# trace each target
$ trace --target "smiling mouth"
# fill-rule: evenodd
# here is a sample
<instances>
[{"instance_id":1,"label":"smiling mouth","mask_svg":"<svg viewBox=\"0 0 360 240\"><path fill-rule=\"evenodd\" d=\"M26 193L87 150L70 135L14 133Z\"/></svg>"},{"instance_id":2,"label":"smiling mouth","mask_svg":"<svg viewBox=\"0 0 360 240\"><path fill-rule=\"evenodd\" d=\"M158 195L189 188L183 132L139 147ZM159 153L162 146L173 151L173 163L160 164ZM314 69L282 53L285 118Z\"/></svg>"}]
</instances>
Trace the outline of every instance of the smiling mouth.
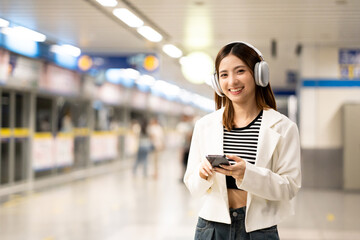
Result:
<instances>
[{"instance_id":1,"label":"smiling mouth","mask_svg":"<svg viewBox=\"0 0 360 240\"><path fill-rule=\"evenodd\" d=\"M234 93L242 91L244 88L245 87L241 87L239 88L229 89L229 91Z\"/></svg>"}]
</instances>

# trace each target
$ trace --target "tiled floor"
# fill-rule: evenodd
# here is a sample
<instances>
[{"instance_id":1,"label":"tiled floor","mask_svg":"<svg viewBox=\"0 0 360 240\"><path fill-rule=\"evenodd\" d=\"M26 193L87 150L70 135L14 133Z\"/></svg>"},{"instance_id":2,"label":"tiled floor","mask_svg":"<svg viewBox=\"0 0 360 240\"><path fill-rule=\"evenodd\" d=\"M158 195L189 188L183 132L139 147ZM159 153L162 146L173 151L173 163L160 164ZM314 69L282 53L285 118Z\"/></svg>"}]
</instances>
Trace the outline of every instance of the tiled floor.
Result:
<instances>
[{"instance_id":1,"label":"tiled floor","mask_svg":"<svg viewBox=\"0 0 360 240\"><path fill-rule=\"evenodd\" d=\"M170 151L164 153L160 162L160 174L157 180L152 177L133 176L129 165L125 169L99 176L24 195L13 195L9 201L3 202L0 206L0 240L117 240L121 239L142 240L185 240L192 239L197 218L196 213L196 203L191 199L185 186L179 180L181 174L180 161ZM360 193L348 193L341 191L302 189L297 198L297 214L278 226L281 238L286 240L320 239L353 240L360 239Z\"/></svg>"}]
</instances>

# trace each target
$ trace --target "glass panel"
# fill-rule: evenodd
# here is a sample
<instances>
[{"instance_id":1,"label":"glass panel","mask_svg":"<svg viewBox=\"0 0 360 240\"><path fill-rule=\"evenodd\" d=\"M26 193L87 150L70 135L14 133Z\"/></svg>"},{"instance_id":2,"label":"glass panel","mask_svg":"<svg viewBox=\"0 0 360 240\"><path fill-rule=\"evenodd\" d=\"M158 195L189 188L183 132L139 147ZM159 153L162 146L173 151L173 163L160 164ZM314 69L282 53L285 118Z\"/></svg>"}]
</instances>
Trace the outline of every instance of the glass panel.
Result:
<instances>
[{"instance_id":1,"label":"glass panel","mask_svg":"<svg viewBox=\"0 0 360 240\"><path fill-rule=\"evenodd\" d=\"M95 102L93 106L93 107L95 111L95 131L108 131L110 128L110 117L112 114L112 108L110 107L108 107L99 102Z\"/></svg>"},{"instance_id":2,"label":"glass panel","mask_svg":"<svg viewBox=\"0 0 360 240\"><path fill-rule=\"evenodd\" d=\"M0 174L1 178L0 180L0 184L4 184L9 183L9 139L2 139L1 146L1 154L0 167L1 171Z\"/></svg>"},{"instance_id":3,"label":"glass panel","mask_svg":"<svg viewBox=\"0 0 360 240\"><path fill-rule=\"evenodd\" d=\"M9 144L10 136L2 136L1 140L0 169L0 184L4 184L9 183ZM9 128L10 126L10 94L5 92L3 92L1 96L1 128Z\"/></svg>"},{"instance_id":4,"label":"glass panel","mask_svg":"<svg viewBox=\"0 0 360 240\"><path fill-rule=\"evenodd\" d=\"M87 137L77 137L76 136L74 145L75 153L75 158L74 167L77 168L82 168L86 167L86 165L88 158L88 144L89 138Z\"/></svg>"},{"instance_id":5,"label":"glass panel","mask_svg":"<svg viewBox=\"0 0 360 240\"><path fill-rule=\"evenodd\" d=\"M57 119L58 117L57 126L58 132L65 133L67 134L57 134L56 141L56 148L55 146L56 151L55 156L56 154L57 173L63 173L72 171L73 165L74 144L74 140L71 134L74 129L73 118L73 114L71 110L72 104L70 101L66 101L63 97L58 98L56 103L57 109Z\"/></svg>"},{"instance_id":6,"label":"glass panel","mask_svg":"<svg viewBox=\"0 0 360 240\"><path fill-rule=\"evenodd\" d=\"M27 166L28 160L28 148L27 150L28 142L28 136L17 136L15 139L15 150L14 157L15 161L14 166L14 181L21 181L26 179ZM29 106L29 102L24 102L24 94L16 94L15 99L15 128L23 128L27 127L25 122L27 122L25 118L28 118L27 113L28 115L29 111L24 111L26 110L24 104Z\"/></svg>"},{"instance_id":7,"label":"glass panel","mask_svg":"<svg viewBox=\"0 0 360 240\"><path fill-rule=\"evenodd\" d=\"M2 128L9 128L10 126L10 94L8 93L4 93L2 94L1 105L1 118Z\"/></svg>"},{"instance_id":8,"label":"glass panel","mask_svg":"<svg viewBox=\"0 0 360 240\"><path fill-rule=\"evenodd\" d=\"M16 93L15 104L15 128L20 128L24 127L24 118L23 114L24 110L23 101L23 95L17 94Z\"/></svg>"},{"instance_id":9,"label":"glass panel","mask_svg":"<svg viewBox=\"0 0 360 240\"><path fill-rule=\"evenodd\" d=\"M53 100L49 98L39 97L37 97L36 102L36 110L35 117L36 115L35 131L38 132L52 132L52 106ZM52 168L49 169L45 169L37 170L34 175L35 175L35 178L39 178L50 175L54 172ZM53 157L49 155L48 158L49 158ZM44 144L47 146L52 146L50 145L52 144L48 145Z\"/></svg>"},{"instance_id":10,"label":"glass panel","mask_svg":"<svg viewBox=\"0 0 360 240\"><path fill-rule=\"evenodd\" d=\"M20 181L25 179L26 177L26 162L27 164L26 157L26 149L28 141L26 138L17 138L15 142L15 166L14 173L15 181Z\"/></svg>"},{"instance_id":11,"label":"glass panel","mask_svg":"<svg viewBox=\"0 0 360 240\"><path fill-rule=\"evenodd\" d=\"M88 150L89 142L89 136L85 134L77 133L76 135L75 133L74 152L74 167L77 168L82 168L86 167L89 156ZM88 111L89 103L85 102L77 102L79 103L74 103L72 106L71 112L73 117L73 122L76 128L81 129L88 129Z\"/></svg>"},{"instance_id":12,"label":"glass panel","mask_svg":"<svg viewBox=\"0 0 360 240\"><path fill-rule=\"evenodd\" d=\"M51 99L38 97L36 101L36 132L50 132L51 130L51 126L52 118L51 120L52 114L52 101Z\"/></svg>"},{"instance_id":13,"label":"glass panel","mask_svg":"<svg viewBox=\"0 0 360 240\"><path fill-rule=\"evenodd\" d=\"M72 105L71 114L72 112L74 126L78 128L87 128L88 126L88 106L89 104L85 102L81 102L83 103L75 103Z\"/></svg>"}]
</instances>

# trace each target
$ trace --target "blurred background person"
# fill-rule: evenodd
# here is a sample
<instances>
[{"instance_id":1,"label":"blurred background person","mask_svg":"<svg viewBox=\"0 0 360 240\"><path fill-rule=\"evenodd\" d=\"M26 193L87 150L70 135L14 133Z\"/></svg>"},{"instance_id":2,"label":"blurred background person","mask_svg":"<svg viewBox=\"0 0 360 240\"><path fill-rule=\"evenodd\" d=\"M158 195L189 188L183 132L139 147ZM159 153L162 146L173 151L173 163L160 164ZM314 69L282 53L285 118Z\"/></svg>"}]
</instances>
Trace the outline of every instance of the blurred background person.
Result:
<instances>
[{"instance_id":1,"label":"blurred background person","mask_svg":"<svg viewBox=\"0 0 360 240\"><path fill-rule=\"evenodd\" d=\"M136 159L133 168L133 173L135 177L136 175L137 169L141 164L143 167L143 176L147 178L148 170L148 156L150 152L154 149L154 147L148 134L147 129L147 123L144 119L140 125L140 127L139 146Z\"/></svg>"},{"instance_id":2,"label":"blurred background person","mask_svg":"<svg viewBox=\"0 0 360 240\"><path fill-rule=\"evenodd\" d=\"M152 118L147 129L148 134L150 138L154 148L154 152L153 150L152 155L154 170L154 178L156 179L158 176L158 166L159 156L161 152L164 148L164 141L165 137L163 128L159 123L159 122L157 118Z\"/></svg>"},{"instance_id":3,"label":"blurred background person","mask_svg":"<svg viewBox=\"0 0 360 240\"><path fill-rule=\"evenodd\" d=\"M186 170L191 141L193 129L193 117L190 115L185 114L182 116L181 123L180 121L176 128L179 133L180 133L182 140L181 139L180 157L182 168L182 174L180 178L181 183L184 180L182 180Z\"/></svg>"},{"instance_id":4,"label":"blurred background person","mask_svg":"<svg viewBox=\"0 0 360 240\"><path fill-rule=\"evenodd\" d=\"M62 124L61 129L62 132L72 132L73 130L73 125L70 111L67 111L63 117L62 119L62 123L60 124Z\"/></svg>"}]
</instances>

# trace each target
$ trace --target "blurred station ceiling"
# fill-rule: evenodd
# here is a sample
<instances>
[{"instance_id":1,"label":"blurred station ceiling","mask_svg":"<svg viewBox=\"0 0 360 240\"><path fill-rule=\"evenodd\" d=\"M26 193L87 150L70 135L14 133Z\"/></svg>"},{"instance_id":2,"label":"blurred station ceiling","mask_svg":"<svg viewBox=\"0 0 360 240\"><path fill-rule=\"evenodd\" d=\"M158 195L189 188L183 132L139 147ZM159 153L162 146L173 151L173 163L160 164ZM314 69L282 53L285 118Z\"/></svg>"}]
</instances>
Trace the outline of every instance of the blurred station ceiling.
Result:
<instances>
[{"instance_id":1,"label":"blurred station ceiling","mask_svg":"<svg viewBox=\"0 0 360 240\"><path fill-rule=\"evenodd\" d=\"M118 5L114 7L104 7L95 0L0 0L0 17L23 26L45 34L50 41L71 44L78 47L85 53L118 54L143 52L148 53L157 52L161 57L160 79L173 82L184 88L212 98L214 91L206 84L193 84L187 81L181 71L179 59L171 58L161 51L163 44L170 43L180 48L185 56L195 51L204 51L214 59L219 49L228 42L235 41L246 41L257 47L263 54L270 66L272 87L286 87L285 70L298 70L302 47L310 46L355 47L360 47L360 1L354 0L220 0L118 0ZM133 28L129 27L112 14L113 9L124 6L162 35L163 39L159 42L152 42L145 39Z\"/></svg>"}]
</instances>

